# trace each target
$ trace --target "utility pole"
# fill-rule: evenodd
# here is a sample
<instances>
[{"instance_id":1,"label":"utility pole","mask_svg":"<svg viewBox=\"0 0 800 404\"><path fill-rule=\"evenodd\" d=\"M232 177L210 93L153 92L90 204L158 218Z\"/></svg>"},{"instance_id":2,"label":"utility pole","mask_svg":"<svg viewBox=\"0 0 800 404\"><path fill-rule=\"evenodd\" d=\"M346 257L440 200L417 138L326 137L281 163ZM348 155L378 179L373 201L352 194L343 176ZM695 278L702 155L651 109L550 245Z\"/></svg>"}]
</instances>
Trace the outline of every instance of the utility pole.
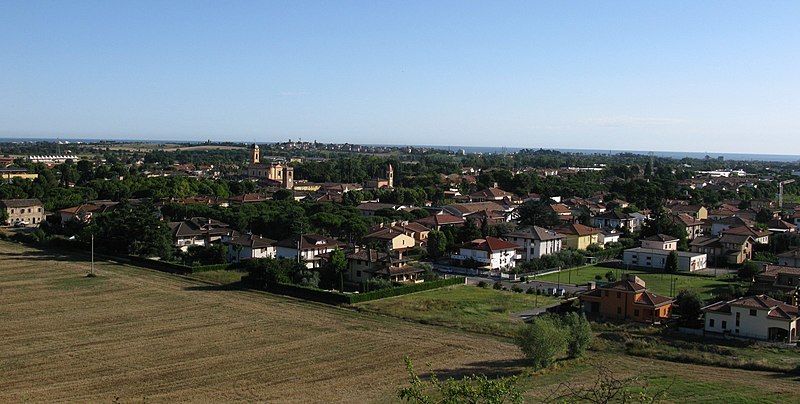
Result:
<instances>
[{"instance_id":1,"label":"utility pole","mask_svg":"<svg viewBox=\"0 0 800 404\"><path fill-rule=\"evenodd\" d=\"M94 276L94 234L92 234L91 237L91 261L90 272L90 276Z\"/></svg>"}]
</instances>

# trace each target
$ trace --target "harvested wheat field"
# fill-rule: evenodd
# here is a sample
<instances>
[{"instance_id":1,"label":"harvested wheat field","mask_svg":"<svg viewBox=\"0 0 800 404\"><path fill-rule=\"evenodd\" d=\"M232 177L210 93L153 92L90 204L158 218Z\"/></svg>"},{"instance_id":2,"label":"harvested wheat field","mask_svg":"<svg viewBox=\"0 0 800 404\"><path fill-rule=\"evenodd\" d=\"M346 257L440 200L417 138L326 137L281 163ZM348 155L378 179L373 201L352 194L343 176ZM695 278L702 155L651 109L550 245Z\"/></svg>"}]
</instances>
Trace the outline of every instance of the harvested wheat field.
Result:
<instances>
[{"instance_id":1,"label":"harvested wheat field","mask_svg":"<svg viewBox=\"0 0 800 404\"><path fill-rule=\"evenodd\" d=\"M86 257L67 256L0 241L0 402L43 401L101 402L230 401L356 402L392 400L398 387L407 381L402 357L409 355L416 358L420 369L426 361L443 374L482 371L496 363L516 363L520 353L513 345L490 338L320 305L255 292L227 290L171 275L109 262L96 262L97 278L84 277L90 266Z\"/></svg>"}]
</instances>

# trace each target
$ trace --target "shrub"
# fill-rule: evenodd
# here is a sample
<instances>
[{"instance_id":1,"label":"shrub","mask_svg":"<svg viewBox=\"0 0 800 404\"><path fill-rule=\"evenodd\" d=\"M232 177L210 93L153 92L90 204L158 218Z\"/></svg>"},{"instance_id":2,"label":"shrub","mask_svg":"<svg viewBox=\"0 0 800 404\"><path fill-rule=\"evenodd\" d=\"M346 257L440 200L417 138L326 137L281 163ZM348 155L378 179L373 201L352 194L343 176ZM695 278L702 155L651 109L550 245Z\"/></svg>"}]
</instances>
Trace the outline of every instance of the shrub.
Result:
<instances>
[{"instance_id":1,"label":"shrub","mask_svg":"<svg viewBox=\"0 0 800 404\"><path fill-rule=\"evenodd\" d=\"M676 299L677 308L677 313L685 323L696 322L701 313L701 308L703 305L703 301L699 294L695 291L686 289L680 291Z\"/></svg>"},{"instance_id":2,"label":"shrub","mask_svg":"<svg viewBox=\"0 0 800 404\"><path fill-rule=\"evenodd\" d=\"M526 294L535 294L536 292L537 291L533 288L529 288L526 290Z\"/></svg>"},{"instance_id":3,"label":"shrub","mask_svg":"<svg viewBox=\"0 0 800 404\"><path fill-rule=\"evenodd\" d=\"M597 274L599 275L595 275L594 279L597 281L601 281L603 279L601 275Z\"/></svg>"},{"instance_id":4,"label":"shrub","mask_svg":"<svg viewBox=\"0 0 800 404\"><path fill-rule=\"evenodd\" d=\"M483 288L488 288L488 283L482 280L477 283L477 285L478 287Z\"/></svg>"},{"instance_id":5,"label":"shrub","mask_svg":"<svg viewBox=\"0 0 800 404\"><path fill-rule=\"evenodd\" d=\"M520 286L516 285L513 285L510 290L516 293L522 293L523 291L523 290Z\"/></svg>"},{"instance_id":6,"label":"shrub","mask_svg":"<svg viewBox=\"0 0 800 404\"><path fill-rule=\"evenodd\" d=\"M558 321L555 317L551 316L536 317L527 326L523 327L516 340L517 344L534 368L544 368L550 366L553 362L556 356L561 353L566 349L567 341Z\"/></svg>"},{"instance_id":7,"label":"shrub","mask_svg":"<svg viewBox=\"0 0 800 404\"><path fill-rule=\"evenodd\" d=\"M567 353L570 358L575 358L581 356L592 343L593 336L591 326L589 322L583 314L579 315L575 312L571 312L564 316L562 320L563 324L569 331L569 335L567 343Z\"/></svg>"},{"instance_id":8,"label":"shrub","mask_svg":"<svg viewBox=\"0 0 800 404\"><path fill-rule=\"evenodd\" d=\"M503 288L502 284L499 282L495 282L493 285L493 289L498 290L502 290Z\"/></svg>"}]
</instances>

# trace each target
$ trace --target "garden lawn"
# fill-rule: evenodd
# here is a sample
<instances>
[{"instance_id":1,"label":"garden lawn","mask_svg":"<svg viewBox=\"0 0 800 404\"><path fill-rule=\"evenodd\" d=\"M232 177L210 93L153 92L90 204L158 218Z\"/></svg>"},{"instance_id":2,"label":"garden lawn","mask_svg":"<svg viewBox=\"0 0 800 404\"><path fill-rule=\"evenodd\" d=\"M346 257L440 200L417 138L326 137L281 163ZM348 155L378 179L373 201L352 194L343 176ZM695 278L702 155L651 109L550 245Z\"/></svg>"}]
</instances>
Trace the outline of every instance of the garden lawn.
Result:
<instances>
[{"instance_id":1,"label":"garden lawn","mask_svg":"<svg viewBox=\"0 0 800 404\"><path fill-rule=\"evenodd\" d=\"M522 321L516 318L512 314L538 307L550 305L561 301L551 297L482 288L468 285L454 286L362 303L355 305L361 310L418 321L423 323L442 325L475 332L486 333L501 336L514 336Z\"/></svg>"},{"instance_id":2,"label":"garden lawn","mask_svg":"<svg viewBox=\"0 0 800 404\"><path fill-rule=\"evenodd\" d=\"M563 271L559 274L555 273L536 277L536 280L569 284L585 285L588 281L596 281L595 277L599 275L604 283L606 281L605 274L612 270L619 280L626 273L633 274L645 281L646 285L654 293L667 296L671 294L670 285L670 278L675 277L674 293L677 294L681 290L686 289L695 290L705 299L709 299L732 286L740 286L745 285L737 281L730 275L717 277L694 275L678 274L672 275L642 270L627 270L596 266L587 266Z\"/></svg>"},{"instance_id":3,"label":"garden lawn","mask_svg":"<svg viewBox=\"0 0 800 404\"><path fill-rule=\"evenodd\" d=\"M214 271L209 271L194 273L190 275L190 277L219 284L231 284L240 282L242 278L247 272L231 270L216 270Z\"/></svg>"}]
</instances>

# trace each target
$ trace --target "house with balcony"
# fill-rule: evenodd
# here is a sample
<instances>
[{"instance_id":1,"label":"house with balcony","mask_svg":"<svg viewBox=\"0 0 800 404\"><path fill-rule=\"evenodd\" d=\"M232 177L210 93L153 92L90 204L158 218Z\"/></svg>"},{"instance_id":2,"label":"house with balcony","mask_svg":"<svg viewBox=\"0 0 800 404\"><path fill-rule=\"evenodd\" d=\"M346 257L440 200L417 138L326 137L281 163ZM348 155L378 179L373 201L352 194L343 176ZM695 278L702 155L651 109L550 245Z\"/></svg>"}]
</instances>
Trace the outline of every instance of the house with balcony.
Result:
<instances>
[{"instance_id":1,"label":"house with balcony","mask_svg":"<svg viewBox=\"0 0 800 404\"><path fill-rule=\"evenodd\" d=\"M364 236L362 240L365 244L370 245L384 249L388 251L406 251L414 248L417 241L402 228L398 226L388 226L386 227L381 227L374 231Z\"/></svg>"},{"instance_id":2,"label":"house with balcony","mask_svg":"<svg viewBox=\"0 0 800 404\"><path fill-rule=\"evenodd\" d=\"M686 232L688 240L692 240L702 235L704 228L704 222L693 217L685 213L678 213L671 216L673 223L683 228Z\"/></svg>"},{"instance_id":3,"label":"house with balcony","mask_svg":"<svg viewBox=\"0 0 800 404\"><path fill-rule=\"evenodd\" d=\"M395 256L372 249L367 248L358 250L346 255L348 266L347 278L349 282L358 283L362 284L373 278L379 278L401 283L418 283L423 282L422 275L425 273L423 269L408 265L409 260L402 257L402 254Z\"/></svg>"},{"instance_id":4,"label":"house with balcony","mask_svg":"<svg viewBox=\"0 0 800 404\"><path fill-rule=\"evenodd\" d=\"M462 245L459 250L459 253L450 255L452 259L458 261L465 266L474 266L481 269L488 270L509 270L515 267L517 258L522 258L516 254L517 245L507 241L492 237L487 237L484 239L476 239Z\"/></svg>"},{"instance_id":5,"label":"house with balcony","mask_svg":"<svg viewBox=\"0 0 800 404\"><path fill-rule=\"evenodd\" d=\"M718 302L702 308L705 317L704 330L706 334L763 340L786 342L789 343L798 341L798 327L800 327L800 308L785 303L765 295L757 295L755 296L748 296L724 302Z\"/></svg>"},{"instance_id":6,"label":"house with balcony","mask_svg":"<svg viewBox=\"0 0 800 404\"><path fill-rule=\"evenodd\" d=\"M673 299L650 292L643 280L635 276L628 274L622 280L606 285L594 287L578 296L584 311L588 316L622 320L626 320L657 324L669 318L671 314Z\"/></svg>"},{"instance_id":7,"label":"house with balcony","mask_svg":"<svg viewBox=\"0 0 800 404\"><path fill-rule=\"evenodd\" d=\"M752 237L756 244L767 245L772 234L772 232L768 230L761 230L753 227L745 226L738 226L722 231L722 235L741 235L748 236Z\"/></svg>"},{"instance_id":8,"label":"house with balcony","mask_svg":"<svg viewBox=\"0 0 800 404\"><path fill-rule=\"evenodd\" d=\"M561 251L564 236L554 231L537 226L531 226L509 233L504 236L505 240L518 245L517 250L520 254L523 261L527 262L534 258L538 258Z\"/></svg>"},{"instance_id":9,"label":"house with balcony","mask_svg":"<svg viewBox=\"0 0 800 404\"><path fill-rule=\"evenodd\" d=\"M420 219L415 222L424 226L430 229L439 231L445 227L452 226L456 227L461 226L466 222L464 218L454 216L450 214L444 213L439 213Z\"/></svg>"},{"instance_id":10,"label":"house with balcony","mask_svg":"<svg viewBox=\"0 0 800 404\"><path fill-rule=\"evenodd\" d=\"M800 268L787 266L767 264L764 268L764 270L756 275L755 282L751 287L749 293L768 294L775 298L779 298L788 304L796 306L800 305Z\"/></svg>"}]
</instances>

